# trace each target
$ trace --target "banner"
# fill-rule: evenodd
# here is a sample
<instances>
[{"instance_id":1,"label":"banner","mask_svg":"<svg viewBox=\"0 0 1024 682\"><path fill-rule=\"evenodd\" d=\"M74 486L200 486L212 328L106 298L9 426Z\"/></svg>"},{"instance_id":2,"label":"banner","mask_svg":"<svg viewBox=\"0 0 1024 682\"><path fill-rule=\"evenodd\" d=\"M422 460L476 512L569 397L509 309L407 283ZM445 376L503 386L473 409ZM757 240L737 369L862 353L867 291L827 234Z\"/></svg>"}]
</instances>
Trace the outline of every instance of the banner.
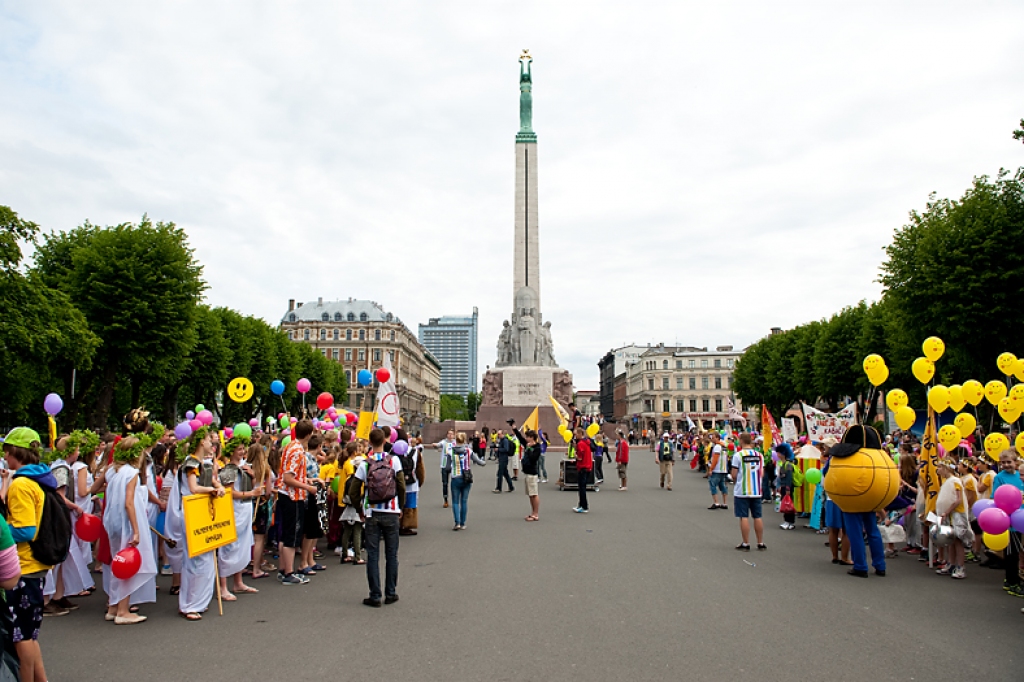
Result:
<instances>
[{"instance_id":1,"label":"banner","mask_svg":"<svg viewBox=\"0 0 1024 682\"><path fill-rule=\"evenodd\" d=\"M377 393L375 410L376 414L376 420L378 427L383 426L398 427L400 423L400 408L399 399L396 391L395 376L391 366L390 354L385 352L383 360L383 366L390 374L388 381L380 383Z\"/></svg>"},{"instance_id":2,"label":"banner","mask_svg":"<svg viewBox=\"0 0 1024 682\"><path fill-rule=\"evenodd\" d=\"M374 427L374 421L375 413L371 412L361 411L359 414L356 429L356 438L361 439L368 439L370 432Z\"/></svg>"},{"instance_id":3,"label":"banner","mask_svg":"<svg viewBox=\"0 0 1024 682\"><path fill-rule=\"evenodd\" d=\"M785 417L781 419L783 439L786 443L798 440L798 432L796 426L795 419Z\"/></svg>"},{"instance_id":4,"label":"banner","mask_svg":"<svg viewBox=\"0 0 1024 682\"><path fill-rule=\"evenodd\" d=\"M208 494L187 495L181 498L184 517L184 529L189 558L202 554L234 542L237 538L232 497L229 489L221 498Z\"/></svg>"},{"instance_id":5,"label":"banner","mask_svg":"<svg viewBox=\"0 0 1024 682\"><path fill-rule=\"evenodd\" d=\"M924 464L921 473L925 494L925 513L935 512L937 497L941 486L941 482L937 474L938 452L934 411L929 406L927 421L921 443L920 459Z\"/></svg>"},{"instance_id":6,"label":"banner","mask_svg":"<svg viewBox=\"0 0 1024 682\"><path fill-rule=\"evenodd\" d=\"M539 406L534 408L533 412L530 415L524 422L522 427L524 434L526 430L531 429L535 431L539 431Z\"/></svg>"},{"instance_id":7,"label":"banner","mask_svg":"<svg viewBox=\"0 0 1024 682\"><path fill-rule=\"evenodd\" d=\"M766 455L770 455L772 450L773 446L782 442L780 434L775 422L767 406L762 404L761 414L762 416L762 426L763 450Z\"/></svg>"},{"instance_id":8,"label":"banner","mask_svg":"<svg viewBox=\"0 0 1024 682\"><path fill-rule=\"evenodd\" d=\"M838 413L827 413L816 409L804 403L801 403L804 414L808 437L813 441L821 441L830 436L840 441L847 430L857 423L857 408L856 403L852 403Z\"/></svg>"},{"instance_id":9,"label":"banner","mask_svg":"<svg viewBox=\"0 0 1024 682\"><path fill-rule=\"evenodd\" d=\"M728 418L730 420L740 421L744 429L747 427L747 420L738 409L735 403L731 398L727 398L726 403Z\"/></svg>"}]
</instances>

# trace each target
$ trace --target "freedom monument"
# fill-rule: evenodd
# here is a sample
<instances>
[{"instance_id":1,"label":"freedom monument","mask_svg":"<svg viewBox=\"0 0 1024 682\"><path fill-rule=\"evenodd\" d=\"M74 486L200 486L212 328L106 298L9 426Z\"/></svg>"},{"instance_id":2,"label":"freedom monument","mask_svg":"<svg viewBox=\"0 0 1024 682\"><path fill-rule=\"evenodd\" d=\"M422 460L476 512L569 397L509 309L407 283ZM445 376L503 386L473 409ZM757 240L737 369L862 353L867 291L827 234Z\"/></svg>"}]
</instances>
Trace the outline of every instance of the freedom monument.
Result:
<instances>
[{"instance_id":1,"label":"freedom monument","mask_svg":"<svg viewBox=\"0 0 1024 682\"><path fill-rule=\"evenodd\" d=\"M520 424L535 407L542 406L541 427L553 431L558 420L548 398L552 396L564 406L573 400L572 374L556 365L550 323L543 320L541 303L538 215L537 136L532 127L532 58L525 49L520 57L520 125L515 144L516 163L513 278L513 307L510 319L505 320L498 340L496 365L484 374L482 404L478 416L478 425L503 426L504 419L515 418Z\"/></svg>"}]
</instances>

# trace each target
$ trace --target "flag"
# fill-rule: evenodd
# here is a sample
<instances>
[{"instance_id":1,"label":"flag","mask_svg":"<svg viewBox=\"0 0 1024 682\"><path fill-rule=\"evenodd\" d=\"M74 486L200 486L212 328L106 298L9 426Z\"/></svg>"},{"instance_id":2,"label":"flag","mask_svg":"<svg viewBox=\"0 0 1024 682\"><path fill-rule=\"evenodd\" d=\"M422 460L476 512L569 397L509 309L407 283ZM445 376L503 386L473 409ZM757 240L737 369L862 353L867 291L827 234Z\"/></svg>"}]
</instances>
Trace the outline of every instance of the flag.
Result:
<instances>
[{"instance_id":1,"label":"flag","mask_svg":"<svg viewBox=\"0 0 1024 682\"><path fill-rule=\"evenodd\" d=\"M766 455L770 455L773 446L782 442L781 435L771 414L767 406L762 404L762 427L763 449Z\"/></svg>"},{"instance_id":2,"label":"flag","mask_svg":"<svg viewBox=\"0 0 1024 682\"><path fill-rule=\"evenodd\" d=\"M567 410L564 408L549 394L549 399L553 406L557 414L562 425L568 427L570 416Z\"/></svg>"},{"instance_id":3,"label":"flag","mask_svg":"<svg viewBox=\"0 0 1024 682\"><path fill-rule=\"evenodd\" d=\"M535 431L539 431L539 405L532 412L522 425L524 430L531 429Z\"/></svg>"},{"instance_id":4,"label":"flag","mask_svg":"<svg viewBox=\"0 0 1024 682\"><path fill-rule=\"evenodd\" d=\"M389 426L393 428L399 426L400 422L399 415L400 409L399 400L395 387L395 375L391 368L390 354L384 354L383 366L390 374L388 381L381 383L377 391L376 404L376 421L378 426Z\"/></svg>"},{"instance_id":5,"label":"flag","mask_svg":"<svg viewBox=\"0 0 1024 682\"><path fill-rule=\"evenodd\" d=\"M924 477L925 499L925 514L935 511L937 498L941 484L937 474L938 454L934 411L929 406L928 411L928 417L921 443L921 458L924 464L922 471Z\"/></svg>"},{"instance_id":6,"label":"flag","mask_svg":"<svg viewBox=\"0 0 1024 682\"><path fill-rule=\"evenodd\" d=\"M688 413L686 419L687 417L688 430L691 431L695 428L695 426Z\"/></svg>"},{"instance_id":7,"label":"flag","mask_svg":"<svg viewBox=\"0 0 1024 682\"><path fill-rule=\"evenodd\" d=\"M728 396L726 400L728 419L731 420L741 421L743 427L746 428L747 420L743 416L736 406L734 401L730 398Z\"/></svg>"}]
</instances>

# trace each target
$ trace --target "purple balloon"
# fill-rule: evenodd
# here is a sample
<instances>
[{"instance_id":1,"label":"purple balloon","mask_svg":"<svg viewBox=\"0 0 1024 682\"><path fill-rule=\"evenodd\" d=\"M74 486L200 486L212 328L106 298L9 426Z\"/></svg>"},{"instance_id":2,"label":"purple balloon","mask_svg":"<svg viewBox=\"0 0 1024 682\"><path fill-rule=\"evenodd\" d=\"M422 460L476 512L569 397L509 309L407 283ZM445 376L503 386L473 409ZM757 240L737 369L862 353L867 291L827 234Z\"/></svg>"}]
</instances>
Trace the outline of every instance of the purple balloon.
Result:
<instances>
[{"instance_id":1,"label":"purple balloon","mask_svg":"<svg viewBox=\"0 0 1024 682\"><path fill-rule=\"evenodd\" d=\"M1022 492L1012 485L1001 485L995 492L993 496L993 500L996 506L1007 514L1009 514L1021 508L1022 502Z\"/></svg>"},{"instance_id":2,"label":"purple balloon","mask_svg":"<svg viewBox=\"0 0 1024 682\"><path fill-rule=\"evenodd\" d=\"M990 499L979 499L974 504L971 510L976 519L984 511L995 507L995 503Z\"/></svg>"},{"instance_id":3,"label":"purple balloon","mask_svg":"<svg viewBox=\"0 0 1024 682\"><path fill-rule=\"evenodd\" d=\"M195 412L191 410L188 410L185 414L186 420L190 421L194 419L195 419Z\"/></svg>"},{"instance_id":4,"label":"purple balloon","mask_svg":"<svg viewBox=\"0 0 1024 682\"><path fill-rule=\"evenodd\" d=\"M43 405L45 410L50 416L54 416L61 412L63 406L63 402L60 396L55 393L50 393L45 397Z\"/></svg>"},{"instance_id":5,"label":"purple balloon","mask_svg":"<svg viewBox=\"0 0 1024 682\"><path fill-rule=\"evenodd\" d=\"M188 420L180 423L175 427L174 432L175 435L178 440L183 440L189 437L192 433L192 428Z\"/></svg>"},{"instance_id":6,"label":"purple balloon","mask_svg":"<svg viewBox=\"0 0 1024 682\"><path fill-rule=\"evenodd\" d=\"M407 454L409 450L409 443L403 440L398 440L393 444L392 449L392 454L403 456Z\"/></svg>"},{"instance_id":7,"label":"purple balloon","mask_svg":"<svg viewBox=\"0 0 1024 682\"><path fill-rule=\"evenodd\" d=\"M1011 527L1017 532L1024 533L1024 509L1019 509L1010 514Z\"/></svg>"},{"instance_id":8,"label":"purple balloon","mask_svg":"<svg viewBox=\"0 0 1024 682\"><path fill-rule=\"evenodd\" d=\"M978 524L985 533L992 535L998 535L1006 531L1010 526L1010 517L1006 512L998 508L992 508L984 511L978 518Z\"/></svg>"}]
</instances>

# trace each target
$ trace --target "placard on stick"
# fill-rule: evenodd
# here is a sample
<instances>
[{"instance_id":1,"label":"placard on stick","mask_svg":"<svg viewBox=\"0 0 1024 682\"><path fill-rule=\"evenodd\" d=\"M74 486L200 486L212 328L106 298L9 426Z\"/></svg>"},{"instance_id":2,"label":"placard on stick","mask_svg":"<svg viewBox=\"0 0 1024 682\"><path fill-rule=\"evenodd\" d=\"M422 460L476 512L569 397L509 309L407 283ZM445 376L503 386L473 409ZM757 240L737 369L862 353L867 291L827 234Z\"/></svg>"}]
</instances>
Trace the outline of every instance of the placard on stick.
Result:
<instances>
[{"instance_id":1,"label":"placard on stick","mask_svg":"<svg viewBox=\"0 0 1024 682\"><path fill-rule=\"evenodd\" d=\"M223 496L217 497L207 494L190 495L182 498L185 534L189 559L231 543L237 539L232 498L229 492Z\"/></svg>"}]
</instances>

